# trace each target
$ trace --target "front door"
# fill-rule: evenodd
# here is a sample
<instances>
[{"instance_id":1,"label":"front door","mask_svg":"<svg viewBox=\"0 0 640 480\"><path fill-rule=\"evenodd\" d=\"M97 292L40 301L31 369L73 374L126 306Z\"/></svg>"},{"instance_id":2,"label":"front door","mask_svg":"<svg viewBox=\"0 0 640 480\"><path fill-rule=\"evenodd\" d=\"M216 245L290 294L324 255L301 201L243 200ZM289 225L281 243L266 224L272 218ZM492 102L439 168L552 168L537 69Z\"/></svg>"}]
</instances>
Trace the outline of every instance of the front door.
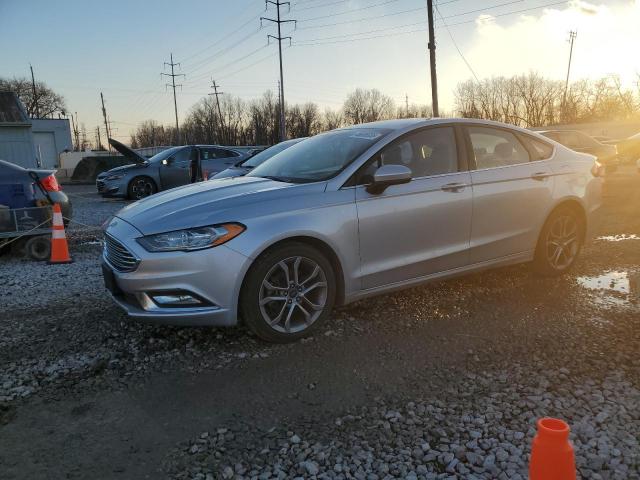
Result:
<instances>
[{"instance_id":1,"label":"front door","mask_svg":"<svg viewBox=\"0 0 640 480\"><path fill-rule=\"evenodd\" d=\"M160 177L163 191L164 190L183 185L189 184L191 180L191 155L198 153L191 147L184 147L163 161L160 167Z\"/></svg>"},{"instance_id":2,"label":"front door","mask_svg":"<svg viewBox=\"0 0 640 480\"><path fill-rule=\"evenodd\" d=\"M361 169L356 179L356 201L359 225L362 289L368 289L413 279L463 266L467 264L472 207L471 180L464 161L464 155L458 155L461 143L456 141L456 129L452 126L430 127L409 133L386 146ZM412 169L412 181L406 184L390 186L380 194L368 193L366 187L376 169L385 164L402 164Z\"/></svg>"},{"instance_id":3,"label":"front door","mask_svg":"<svg viewBox=\"0 0 640 480\"><path fill-rule=\"evenodd\" d=\"M518 138L513 132L505 129L475 126L466 128L473 151L473 162L471 175L473 186L473 219L471 233L470 263L479 263L504 257L534 251L538 235L553 202L552 198L554 177L549 160L536 155L533 145L527 148L526 143L535 142L524 137ZM551 155L553 149L548 145L547 157ZM542 152L546 144L536 139L541 144Z\"/></svg>"}]
</instances>

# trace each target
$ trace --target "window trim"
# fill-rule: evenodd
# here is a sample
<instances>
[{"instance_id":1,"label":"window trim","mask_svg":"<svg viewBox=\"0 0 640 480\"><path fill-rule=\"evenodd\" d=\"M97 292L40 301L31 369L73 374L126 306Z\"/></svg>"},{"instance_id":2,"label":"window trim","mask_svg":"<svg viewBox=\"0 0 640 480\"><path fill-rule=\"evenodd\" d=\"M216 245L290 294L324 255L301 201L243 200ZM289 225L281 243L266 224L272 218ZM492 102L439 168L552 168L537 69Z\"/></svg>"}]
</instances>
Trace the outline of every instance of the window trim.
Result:
<instances>
[{"instance_id":1,"label":"window trim","mask_svg":"<svg viewBox=\"0 0 640 480\"><path fill-rule=\"evenodd\" d=\"M411 181L429 178L434 178L466 172L467 172L469 167L463 133L458 123L441 123L443 124L429 125L425 126L408 131L390 141L382 146L363 163L349 178L340 188L347 188L365 186L367 184L360 184L356 183L360 172L368 166L370 162L386 148L395 143L411 135L428 130L439 128L452 128L453 130L458 170L454 172L416 177L412 176Z\"/></svg>"},{"instance_id":2,"label":"window trim","mask_svg":"<svg viewBox=\"0 0 640 480\"><path fill-rule=\"evenodd\" d=\"M538 138L532 135L525 133L521 132L517 132L517 136L520 137L521 142L524 146L529 152L530 156L533 158L534 154L537 154L537 152L531 143L536 141L545 145L551 148L551 154L547 157L540 159L534 160L530 160L529 164L530 163L541 161L545 161L551 159L555 154L555 146L547 141Z\"/></svg>"}]
</instances>

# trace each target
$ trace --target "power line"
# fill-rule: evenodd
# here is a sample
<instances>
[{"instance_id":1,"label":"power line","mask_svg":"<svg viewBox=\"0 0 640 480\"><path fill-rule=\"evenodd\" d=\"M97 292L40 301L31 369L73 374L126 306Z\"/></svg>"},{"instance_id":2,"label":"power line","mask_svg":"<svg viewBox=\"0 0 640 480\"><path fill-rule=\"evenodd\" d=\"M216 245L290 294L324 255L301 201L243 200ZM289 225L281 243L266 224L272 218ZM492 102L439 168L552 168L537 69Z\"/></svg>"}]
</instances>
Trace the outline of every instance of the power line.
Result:
<instances>
[{"instance_id":1,"label":"power line","mask_svg":"<svg viewBox=\"0 0 640 480\"><path fill-rule=\"evenodd\" d=\"M473 75L477 82L479 83L479 79L474 70L469 63L458 46L449 27L443 17L437 5L436 6L436 11L447 31L452 42L458 53L461 57L464 62Z\"/></svg>"},{"instance_id":2,"label":"power line","mask_svg":"<svg viewBox=\"0 0 640 480\"><path fill-rule=\"evenodd\" d=\"M162 72L160 76L166 76L171 77L171 84L173 91L174 106L175 118L176 130L177 144L180 145L181 141L179 127L177 107L175 77L180 76L187 78L184 74L174 74L174 67L181 65L178 63L174 63L172 53L170 55L170 62L164 62L164 66L171 66L171 74L169 74ZM167 83L166 86L170 86Z\"/></svg>"},{"instance_id":3,"label":"power line","mask_svg":"<svg viewBox=\"0 0 640 480\"><path fill-rule=\"evenodd\" d=\"M323 37L311 39L303 39L295 43L319 41L337 38L341 38L380 32L419 25L424 25L423 21L417 22L381 28L364 32L350 33L326 37ZM479 12L510 5L524 1L522 0L511 0L511 1L479 9L456 14L444 17L440 16L442 20L462 16L467 14ZM421 8L417 10L426 10L426 8ZM331 26L331 24L327 24L326 26ZM299 30L303 30L302 26Z\"/></svg>"},{"instance_id":4,"label":"power line","mask_svg":"<svg viewBox=\"0 0 640 480\"><path fill-rule=\"evenodd\" d=\"M331 37L322 37L300 41L293 42L293 46L306 46L331 44L348 43L356 41L367 40L390 37L407 34L416 33L424 33L424 28L402 32L397 32L381 35L377 35L368 37L356 38L348 38L343 40L329 41L322 41ZM546 4L524 9L517 10L493 15L492 18L497 18L554 6L566 4L566 0ZM452 24L448 24L448 28L477 22L477 18ZM364 33L354 33L342 35L343 37L366 34ZM401 25L391 28L402 28L415 24L408 24L406 25ZM340 36L335 36L331 38L336 38ZM436 30L441 27L435 27ZM452 18L450 16L444 18Z\"/></svg>"},{"instance_id":5,"label":"power line","mask_svg":"<svg viewBox=\"0 0 640 480\"><path fill-rule=\"evenodd\" d=\"M323 4L310 6L301 8L296 8L295 11L300 11L312 9L321 8L342 3L345 3L350 0L333 0L332 2ZM296 5L298 4L293 4Z\"/></svg>"},{"instance_id":6,"label":"power line","mask_svg":"<svg viewBox=\"0 0 640 480\"><path fill-rule=\"evenodd\" d=\"M267 36L268 40L271 38L278 40L280 80L280 140L285 141L286 137L285 111L283 74L282 53L282 40L288 39L291 45L291 36L283 37L281 33L281 25L284 23L292 23L296 24L296 20L292 19L281 20L280 6L287 5L290 7L290 2L282 2L279 0L265 0L266 7L270 4L275 5L277 15L275 19L264 17L260 17L261 25L264 20L277 24L277 36L269 35Z\"/></svg>"},{"instance_id":7,"label":"power line","mask_svg":"<svg viewBox=\"0 0 640 480\"><path fill-rule=\"evenodd\" d=\"M366 7L361 7L341 12L325 15L313 17L299 20L300 23L312 21L314 20L339 16L355 12L373 8L385 5L399 1L400 0L386 0L386 1L372 5L364 6Z\"/></svg>"}]
</instances>

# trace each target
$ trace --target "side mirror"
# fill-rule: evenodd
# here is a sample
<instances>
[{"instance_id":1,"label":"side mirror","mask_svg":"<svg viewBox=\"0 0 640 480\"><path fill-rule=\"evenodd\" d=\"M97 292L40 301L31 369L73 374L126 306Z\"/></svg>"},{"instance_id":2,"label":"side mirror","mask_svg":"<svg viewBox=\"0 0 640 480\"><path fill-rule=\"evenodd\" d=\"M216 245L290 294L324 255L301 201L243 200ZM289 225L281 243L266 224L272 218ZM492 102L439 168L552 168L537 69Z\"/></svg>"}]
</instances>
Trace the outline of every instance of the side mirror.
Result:
<instances>
[{"instance_id":1,"label":"side mirror","mask_svg":"<svg viewBox=\"0 0 640 480\"><path fill-rule=\"evenodd\" d=\"M173 163L174 159L173 157L169 157L169 158L163 160L162 163L164 165L169 165Z\"/></svg>"},{"instance_id":2,"label":"side mirror","mask_svg":"<svg viewBox=\"0 0 640 480\"><path fill-rule=\"evenodd\" d=\"M377 169L373 176L373 181L366 188L367 192L374 194L380 194L388 187L392 185L405 184L410 182L412 177L412 173L410 169L403 165L383 165Z\"/></svg>"}]
</instances>

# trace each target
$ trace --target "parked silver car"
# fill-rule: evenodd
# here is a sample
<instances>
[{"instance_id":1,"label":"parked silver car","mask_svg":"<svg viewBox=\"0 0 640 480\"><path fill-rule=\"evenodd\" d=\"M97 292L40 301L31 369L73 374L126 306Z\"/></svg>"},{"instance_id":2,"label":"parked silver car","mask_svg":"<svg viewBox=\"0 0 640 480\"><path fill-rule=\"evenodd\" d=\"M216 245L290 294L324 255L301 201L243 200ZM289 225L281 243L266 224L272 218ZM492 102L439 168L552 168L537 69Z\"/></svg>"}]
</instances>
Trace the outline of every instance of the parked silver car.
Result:
<instances>
[{"instance_id":1,"label":"parked silver car","mask_svg":"<svg viewBox=\"0 0 640 480\"><path fill-rule=\"evenodd\" d=\"M593 156L575 152L533 132L499 123L466 119L406 119L365 124L323 133L291 147L256 168L248 176L209 181L161 193L123 208L106 227L103 271L107 289L131 317L180 325L234 325L241 317L254 332L268 341L289 342L313 331L328 317L334 305L494 266L530 262L543 275L559 275L571 267L590 231L601 204L601 169Z\"/></svg>"},{"instance_id":2,"label":"parked silver car","mask_svg":"<svg viewBox=\"0 0 640 480\"><path fill-rule=\"evenodd\" d=\"M252 170L272 157L284 150L298 143L306 138L306 137L283 141L257 153L248 158L237 163L233 166L226 169L220 172L211 174L208 180L232 177L243 176L247 174Z\"/></svg>"},{"instance_id":3,"label":"parked silver car","mask_svg":"<svg viewBox=\"0 0 640 480\"><path fill-rule=\"evenodd\" d=\"M173 147L159 153L148 159L116 140L109 139L109 143L124 156L133 163L115 168L99 174L96 179L97 192L104 196L115 197L123 197L131 199L141 199L160 191L184 185L207 178L210 174L220 172L249 157L249 149L244 149L211 145L194 145Z\"/></svg>"}]
</instances>

